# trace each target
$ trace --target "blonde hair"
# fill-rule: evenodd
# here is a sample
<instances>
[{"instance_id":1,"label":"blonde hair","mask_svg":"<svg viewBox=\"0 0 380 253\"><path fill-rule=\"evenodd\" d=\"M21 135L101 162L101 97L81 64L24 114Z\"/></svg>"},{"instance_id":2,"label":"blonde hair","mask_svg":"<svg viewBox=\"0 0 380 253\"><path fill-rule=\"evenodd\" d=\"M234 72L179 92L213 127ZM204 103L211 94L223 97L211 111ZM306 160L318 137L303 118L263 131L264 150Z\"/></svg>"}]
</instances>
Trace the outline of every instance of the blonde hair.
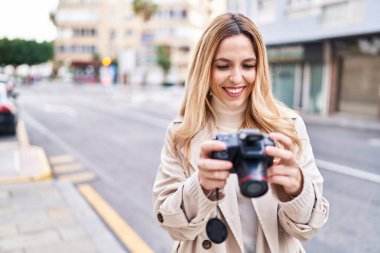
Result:
<instances>
[{"instance_id":1,"label":"blonde hair","mask_svg":"<svg viewBox=\"0 0 380 253\"><path fill-rule=\"evenodd\" d=\"M177 126L173 133L173 152L178 152L180 148L184 148L185 169L189 169L189 158L192 139L208 124L215 128L216 122L214 113L211 107L210 98L211 66L218 47L222 40L229 37L242 34L248 37L252 42L257 59L256 72L256 77L251 94L249 98L245 117L240 128L256 128L263 132L280 132L291 138L293 142L300 151L301 147L300 140L298 137L293 123L286 114L285 111L290 109L285 107L282 103L276 101L272 94L271 89L269 67L267 59L265 44L259 31L255 24L248 18L240 14L225 13L217 17L212 21L204 32L197 45L191 63L185 90L184 98L180 110L180 115L183 119L182 123Z\"/></svg>"}]
</instances>

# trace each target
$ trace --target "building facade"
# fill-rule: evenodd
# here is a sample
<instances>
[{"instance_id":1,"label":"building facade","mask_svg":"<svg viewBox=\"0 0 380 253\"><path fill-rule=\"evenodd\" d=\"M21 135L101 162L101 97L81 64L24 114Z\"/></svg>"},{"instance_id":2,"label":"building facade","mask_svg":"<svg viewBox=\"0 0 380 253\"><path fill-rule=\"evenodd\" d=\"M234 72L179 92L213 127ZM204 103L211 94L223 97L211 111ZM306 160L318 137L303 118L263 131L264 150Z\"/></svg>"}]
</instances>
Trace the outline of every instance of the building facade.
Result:
<instances>
[{"instance_id":1,"label":"building facade","mask_svg":"<svg viewBox=\"0 0 380 253\"><path fill-rule=\"evenodd\" d=\"M144 21L133 12L131 0L60 0L55 15L55 21L58 31L58 36L55 42L55 67L70 66L74 71L74 78L88 80L95 74L102 58L109 57L117 62L119 82L126 83L160 83L164 78L169 78L172 83L184 83L191 53L202 30L211 17L225 10L225 4L215 4L215 1L190 0L158 0L152 1L158 5L158 10L148 21ZM167 77L156 63L156 53L158 45L168 49L171 64L171 68Z\"/></svg>"},{"instance_id":2,"label":"building facade","mask_svg":"<svg viewBox=\"0 0 380 253\"><path fill-rule=\"evenodd\" d=\"M239 0L235 1L228 1L229 10L241 12L251 18L260 28L268 47L268 56L271 68L274 95L291 107L307 113L321 115L344 114L361 117L380 118L380 55L380 19L378 15L380 8L380 2L375 0L260 0L254 1Z\"/></svg>"}]
</instances>

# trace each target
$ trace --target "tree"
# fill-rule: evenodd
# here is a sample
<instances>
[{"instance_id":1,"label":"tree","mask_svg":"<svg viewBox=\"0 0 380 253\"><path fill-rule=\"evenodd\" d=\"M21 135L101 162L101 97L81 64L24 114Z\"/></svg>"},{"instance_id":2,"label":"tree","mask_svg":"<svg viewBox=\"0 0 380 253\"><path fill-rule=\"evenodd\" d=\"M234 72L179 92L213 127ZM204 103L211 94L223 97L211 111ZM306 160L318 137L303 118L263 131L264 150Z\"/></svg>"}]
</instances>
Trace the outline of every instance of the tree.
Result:
<instances>
[{"instance_id":1,"label":"tree","mask_svg":"<svg viewBox=\"0 0 380 253\"><path fill-rule=\"evenodd\" d=\"M39 43L33 40L29 40L17 39L11 40L4 38L0 40L0 65L10 65L17 66L23 64L33 65L43 63L48 61L52 59L53 55L53 46L51 42L43 42Z\"/></svg>"},{"instance_id":2,"label":"tree","mask_svg":"<svg viewBox=\"0 0 380 253\"><path fill-rule=\"evenodd\" d=\"M132 3L133 10L135 14L141 17L142 17L143 21L146 22L150 20L150 19L154 14L157 11L158 7L157 5L153 3L149 0L133 0Z\"/></svg>"},{"instance_id":3,"label":"tree","mask_svg":"<svg viewBox=\"0 0 380 253\"><path fill-rule=\"evenodd\" d=\"M132 6L133 10L136 15L141 17L144 23L144 24L150 20L150 19L158 9L158 6L155 4L150 0L133 0L132 2ZM146 84L147 74L147 70L144 68L143 78L142 82L142 86ZM142 33L141 30L140 33Z\"/></svg>"},{"instance_id":4,"label":"tree","mask_svg":"<svg viewBox=\"0 0 380 253\"><path fill-rule=\"evenodd\" d=\"M168 85L167 80L166 81L168 73L171 67L170 52L170 48L169 46L161 45L156 47L157 60L157 64L163 69L164 73L164 85Z\"/></svg>"}]
</instances>

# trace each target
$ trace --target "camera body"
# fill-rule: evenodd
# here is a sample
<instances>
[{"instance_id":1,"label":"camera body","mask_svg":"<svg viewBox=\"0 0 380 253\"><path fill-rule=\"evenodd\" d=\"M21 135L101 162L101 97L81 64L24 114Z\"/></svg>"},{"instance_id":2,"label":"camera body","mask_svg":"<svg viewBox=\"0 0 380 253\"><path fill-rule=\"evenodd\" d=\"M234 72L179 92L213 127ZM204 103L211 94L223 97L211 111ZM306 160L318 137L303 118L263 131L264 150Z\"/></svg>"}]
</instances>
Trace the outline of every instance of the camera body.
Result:
<instances>
[{"instance_id":1,"label":"camera body","mask_svg":"<svg viewBox=\"0 0 380 253\"><path fill-rule=\"evenodd\" d=\"M216 140L222 141L226 143L227 147L225 151L216 151L211 154L211 158L231 161L234 167L231 169L231 173L236 173L238 177L240 189L242 195L251 198L259 197L263 195L268 191L267 174L267 168L273 165L273 157L265 155L265 146L275 146L275 142L266 135L255 129L243 129L237 133L226 135L218 134L213 138Z\"/></svg>"}]
</instances>

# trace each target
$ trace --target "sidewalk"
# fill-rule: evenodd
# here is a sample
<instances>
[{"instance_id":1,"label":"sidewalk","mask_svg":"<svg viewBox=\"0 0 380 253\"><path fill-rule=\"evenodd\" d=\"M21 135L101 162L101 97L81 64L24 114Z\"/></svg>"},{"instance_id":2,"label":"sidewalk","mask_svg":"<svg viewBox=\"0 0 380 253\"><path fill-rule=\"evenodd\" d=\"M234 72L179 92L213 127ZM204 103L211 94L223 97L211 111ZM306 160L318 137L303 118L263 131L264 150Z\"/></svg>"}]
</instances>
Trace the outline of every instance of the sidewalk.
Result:
<instances>
[{"instance_id":1,"label":"sidewalk","mask_svg":"<svg viewBox=\"0 0 380 253\"><path fill-rule=\"evenodd\" d=\"M0 252L25 253L91 253L95 252L110 253L122 253L126 252L115 239L102 222L71 183L50 180L49 181L17 184L3 185L0 186Z\"/></svg>"},{"instance_id":2,"label":"sidewalk","mask_svg":"<svg viewBox=\"0 0 380 253\"><path fill-rule=\"evenodd\" d=\"M363 130L376 131L380 131L380 121L372 118L359 117L355 117L348 115L340 114L327 117L321 116L316 116L308 114L301 114L306 124L318 125L327 126L347 128L352 129Z\"/></svg>"},{"instance_id":3,"label":"sidewalk","mask_svg":"<svg viewBox=\"0 0 380 253\"><path fill-rule=\"evenodd\" d=\"M0 252L9 253L88 253L125 253L125 250L73 185L69 182L64 182L51 179L50 168L45 154L41 148L32 146L22 147L16 142L4 142L0 141Z\"/></svg>"},{"instance_id":4,"label":"sidewalk","mask_svg":"<svg viewBox=\"0 0 380 253\"><path fill-rule=\"evenodd\" d=\"M45 153L43 149L36 146L20 147L17 142L0 142L0 184L12 183L27 182L31 181L47 179L51 178L51 173L48 161L47 161Z\"/></svg>"}]
</instances>

